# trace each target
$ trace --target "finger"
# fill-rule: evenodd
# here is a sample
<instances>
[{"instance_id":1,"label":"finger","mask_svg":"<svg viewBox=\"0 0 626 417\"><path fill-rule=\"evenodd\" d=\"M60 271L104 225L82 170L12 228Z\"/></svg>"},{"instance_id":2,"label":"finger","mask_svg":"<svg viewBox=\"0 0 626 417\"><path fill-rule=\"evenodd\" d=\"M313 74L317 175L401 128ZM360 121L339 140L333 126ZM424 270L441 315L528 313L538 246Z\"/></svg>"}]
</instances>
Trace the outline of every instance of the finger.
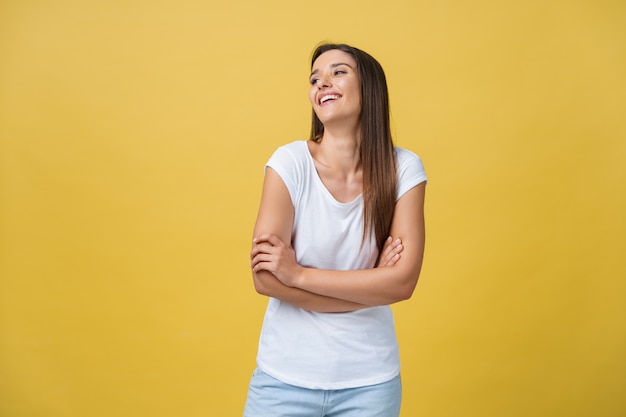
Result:
<instances>
[{"instance_id":1,"label":"finger","mask_svg":"<svg viewBox=\"0 0 626 417\"><path fill-rule=\"evenodd\" d=\"M252 258L251 261L251 267L254 269L258 268L258 266L264 264L266 268L260 268L262 269L266 269L268 265L272 262L273 258L271 255L267 254L258 254Z\"/></svg>"},{"instance_id":2,"label":"finger","mask_svg":"<svg viewBox=\"0 0 626 417\"><path fill-rule=\"evenodd\" d=\"M385 266L387 267L394 266L400 258L400 256L399 254L395 254L388 260Z\"/></svg>"},{"instance_id":3,"label":"finger","mask_svg":"<svg viewBox=\"0 0 626 417\"><path fill-rule=\"evenodd\" d=\"M400 238L397 238L394 240L393 241L391 237L387 240L386 246L389 250L394 251L396 247L402 243L402 242Z\"/></svg>"},{"instance_id":4,"label":"finger","mask_svg":"<svg viewBox=\"0 0 626 417\"><path fill-rule=\"evenodd\" d=\"M400 258L400 254L404 248L402 244L400 239L392 240L388 238L383 249L379 263L380 266L393 266Z\"/></svg>"},{"instance_id":5,"label":"finger","mask_svg":"<svg viewBox=\"0 0 626 417\"><path fill-rule=\"evenodd\" d=\"M383 253L389 252L388 251L391 245L392 241L392 237L390 235L385 241L383 247Z\"/></svg>"},{"instance_id":6,"label":"finger","mask_svg":"<svg viewBox=\"0 0 626 417\"><path fill-rule=\"evenodd\" d=\"M284 246L284 243L277 235L273 234L261 234L259 235L254 237L253 239L253 243L257 244L259 243L266 242L272 245L273 246Z\"/></svg>"},{"instance_id":7,"label":"finger","mask_svg":"<svg viewBox=\"0 0 626 417\"><path fill-rule=\"evenodd\" d=\"M393 250L396 253L394 254L399 254L404 251L404 246L401 241L400 243L399 241L398 245L395 246Z\"/></svg>"},{"instance_id":8,"label":"finger","mask_svg":"<svg viewBox=\"0 0 626 417\"><path fill-rule=\"evenodd\" d=\"M392 266L396 264L397 262L401 257L402 256L398 253L395 253L388 257L384 262L383 264L381 261L381 266Z\"/></svg>"},{"instance_id":9,"label":"finger","mask_svg":"<svg viewBox=\"0 0 626 417\"><path fill-rule=\"evenodd\" d=\"M392 241L393 243L391 236L389 236L385 241L383 246L381 254L381 258L386 257L389 253L392 247Z\"/></svg>"},{"instance_id":10,"label":"finger","mask_svg":"<svg viewBox=\"0 0 626 417\"><path fill-rule=\"evenodd\" d=\"M383 267L387 267L395 265L400 258L400 256L399 254L395 254L391 256L380 262L380 266Z\"/></svg>"},{"instance_id":11,"label":"finger","mask_svg":"<svg viewBox=\"0 0 626 417\"><path fill-rule=\"evenodd\" d=\"M264 270L268 270L266 265L268 264L264 262L261 262L256 264L252 267L252 271L256 273L257 272Z\"/></svg>"},{"instance_id":12,"label":"finger","mask_svg":"<svg viewBox=\"0 0 626 417\"><path fill-rule=\"evenodd\" d=\"M390 242L391 244L391 237L388 237L383 246L383 248L381 252L380 253L380 259L378 263L382 266L383 265L387 262L387 258L389 258L389 253L391 249Z\"/></svg>"},{"instance_id":13,"label":"finger","mask_svg":"<svg viewBox=\"0 0 626 417\"><path fill-rule=\"evenodd\" d=\"M275 275L276 269L275 263L271 261L261 261L259 262L258 262L252 266L252 271L256 273L257 272L265 270Z\"/></svg>"},{"instance_id":14,"label":"finger","mask_svg":"<svg viewBox=\"0 0 626 417\"><path fill-rule=\"evenodd\" d=\"M269 243L267 242L263 242L261 243L255 243L250 253L251 258L260 253L264 253L275 254L277 250L277 248Z\"/></svg>"}]
</instances>

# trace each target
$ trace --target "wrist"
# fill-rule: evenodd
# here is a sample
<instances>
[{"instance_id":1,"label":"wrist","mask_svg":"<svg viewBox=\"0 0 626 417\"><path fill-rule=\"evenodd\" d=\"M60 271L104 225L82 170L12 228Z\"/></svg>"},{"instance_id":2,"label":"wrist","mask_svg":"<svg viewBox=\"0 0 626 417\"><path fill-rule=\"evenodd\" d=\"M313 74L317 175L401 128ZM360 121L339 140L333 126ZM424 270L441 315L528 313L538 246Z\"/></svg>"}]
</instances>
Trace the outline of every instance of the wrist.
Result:
<instances>
[{"instance_id":1,"label":"wrist","mask_svg":"<svg viewBox=\"0 0 626 417\"><path fill-rule=\"evenodd\" d=\"M305 285L307 272L307 268L300 266L298 266L298 268L295 275L294 274L293 286L300 289L305 289L304 287Z\"/></svg>"}]
</instances>

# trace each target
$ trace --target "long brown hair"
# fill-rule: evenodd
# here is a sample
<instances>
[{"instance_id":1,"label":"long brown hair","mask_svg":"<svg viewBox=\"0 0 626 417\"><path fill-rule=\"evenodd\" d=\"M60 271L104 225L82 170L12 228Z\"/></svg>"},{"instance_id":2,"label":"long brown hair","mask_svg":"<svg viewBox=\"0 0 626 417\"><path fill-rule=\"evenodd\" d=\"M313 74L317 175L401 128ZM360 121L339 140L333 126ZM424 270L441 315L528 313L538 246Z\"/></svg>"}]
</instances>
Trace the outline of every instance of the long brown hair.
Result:
<instances>
[{"instance_id":1,"label":"long brown hair","mask_svg":"<svg viewBox=\"0 0 626 417\"><path fill-rule=\"evenodd\" d=\"M395 157L390 125L388 92L385 74L379 62L366 52L345 44L326 44L319 45L312 54L311 67L321 54L330 50L339 50L351 55L357 63L357 70L360 80L361 101L360 126L360 161L363 173L364 226L363 239L374 236L379 250L381 250L390 230L397 194L397 179ZM324 130L322 123L313 110L310 139L317 142L321 140Z\"/></svg>"}]
</instances>

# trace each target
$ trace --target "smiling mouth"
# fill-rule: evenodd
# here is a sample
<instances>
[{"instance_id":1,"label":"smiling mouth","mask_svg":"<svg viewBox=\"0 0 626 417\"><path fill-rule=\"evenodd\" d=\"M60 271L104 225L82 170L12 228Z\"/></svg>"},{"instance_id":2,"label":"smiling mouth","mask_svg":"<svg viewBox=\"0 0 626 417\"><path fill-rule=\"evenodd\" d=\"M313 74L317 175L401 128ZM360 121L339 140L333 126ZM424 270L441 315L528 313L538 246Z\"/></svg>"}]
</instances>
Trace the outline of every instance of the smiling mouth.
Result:
<instances>
[{"instance_id":1,"label":"smiling mouth","mask_svg":"<svg viewBox=\"0 0 626 417\"><path fill-rule=\"evenodd\" d=\"M319 102L320 102L320 105L325 103L329 101L336 100L340 98L340 96L336 95L327 95L323 97L322 97Z\"/></svg>"}]
</instances>

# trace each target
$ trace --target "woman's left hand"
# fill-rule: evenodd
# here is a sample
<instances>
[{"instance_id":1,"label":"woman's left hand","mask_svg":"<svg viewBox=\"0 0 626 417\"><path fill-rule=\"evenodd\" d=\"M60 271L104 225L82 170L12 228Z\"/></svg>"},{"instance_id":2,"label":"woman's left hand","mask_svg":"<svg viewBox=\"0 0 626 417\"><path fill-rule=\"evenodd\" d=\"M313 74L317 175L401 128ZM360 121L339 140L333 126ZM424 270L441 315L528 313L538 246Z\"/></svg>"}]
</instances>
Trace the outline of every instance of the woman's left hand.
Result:
<instances>
[{"instance_id":1,"label":"woman's left hand","mask_svg":"<svg viewBox=\"0 0 626 417\"><path fill-rule=\"evenodd\" d=\"M390 235L385 242L382 250L379 256L379 259L377 267L390 267L395 265L402 255L400 255L404 248L401 239L395 239L394 241Z\"/></svg>"},{"instance_id":2,"label":"woman's left hand","mask_svg":"<svg viewBox=\"0 0 626 417\"><path fill-rule=\"evenodd\" d=\"M253 246L250 255L252 269L255 273L262 270L268 271L272 274L285 285L293 287L303 269L297 262L294 249L289 245L287 245L277 236L273 234L261 234L253 239Z\"/></svg>"}]
</instances>

